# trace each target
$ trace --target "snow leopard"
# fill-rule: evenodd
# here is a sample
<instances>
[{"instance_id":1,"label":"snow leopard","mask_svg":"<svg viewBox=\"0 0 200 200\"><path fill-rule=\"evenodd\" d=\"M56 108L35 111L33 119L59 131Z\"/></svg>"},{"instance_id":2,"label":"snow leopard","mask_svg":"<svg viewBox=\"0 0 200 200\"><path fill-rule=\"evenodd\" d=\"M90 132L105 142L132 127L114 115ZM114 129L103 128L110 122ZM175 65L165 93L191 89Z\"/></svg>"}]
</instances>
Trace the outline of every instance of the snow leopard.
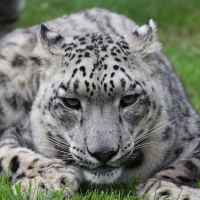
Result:
<instances>
[{"instance_id":1,"label":"snow leopard","mask_svg":"<svg viewBox=\"0 0 200 200\"><path fill-rule=\"evenodd\" d=\"M10 182L14 185L21 182L21 191L26 191L31 183L33 189L40 188L45 191L59 189L62 185L66 185L65 195L73 195L79 187L84 188L96 188L105 189L121 182L128 183L133 176L140 180L137 190L138 194L149 199L200 199L200 191L197 187L197 178L200 171L200 118L189 102L181 82L174 72L170 63L166 57L161 51L161 45L158 41L156 32L157 30L155 22L151 19L145 24L140 26L126 17L103 9L93 8L55 19L33 27L22 29L17 29L4 36L0 42L0 128L4 131L0 139L0 168L3 174L7 174L9 169Z\"/></svg>"}]
</instances>

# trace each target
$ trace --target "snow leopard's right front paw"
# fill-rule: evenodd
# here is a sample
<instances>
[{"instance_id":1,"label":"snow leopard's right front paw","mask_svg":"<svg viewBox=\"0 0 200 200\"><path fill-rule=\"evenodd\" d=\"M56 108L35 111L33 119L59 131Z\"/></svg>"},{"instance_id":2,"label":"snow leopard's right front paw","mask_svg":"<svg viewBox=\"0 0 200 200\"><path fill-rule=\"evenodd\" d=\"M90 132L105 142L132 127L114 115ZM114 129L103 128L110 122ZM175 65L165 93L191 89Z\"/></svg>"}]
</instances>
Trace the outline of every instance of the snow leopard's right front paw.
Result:
<instances>
[{"instance_id":1,"label":"snow leopard's right front paw","mask_svg":"<svg viewBox=\"0 0 200 200\"><path fill-rule=\"evenodd\" d=\"M21 183L21 192L26 192L24 191L30 190L32 194L36 194L38 190L38 189L45 192L47 195L49 191L55 190L53 191L55 191L65 187L64 194L64 195L69 196L74 194L78 187L81 181L81 174L79 170L75 167L69 165L67 166L55 159L51 159L51 160L42 156L41 157L39 156L40 157L34 159L32 163L30 165L26 167L26 171L21 169L18 170L18 171L13 178L15 181L13 188L15 191L15 185Z\"/></svg>"}]
</instances>

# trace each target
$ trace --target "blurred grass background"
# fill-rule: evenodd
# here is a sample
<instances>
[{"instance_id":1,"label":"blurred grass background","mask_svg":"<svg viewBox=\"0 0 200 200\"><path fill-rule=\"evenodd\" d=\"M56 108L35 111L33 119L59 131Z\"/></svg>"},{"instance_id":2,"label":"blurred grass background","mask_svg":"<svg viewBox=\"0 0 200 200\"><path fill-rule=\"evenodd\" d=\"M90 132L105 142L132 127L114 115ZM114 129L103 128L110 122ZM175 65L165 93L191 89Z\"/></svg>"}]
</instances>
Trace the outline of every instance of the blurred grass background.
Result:
<instances>
[{"instance_id":1,"label":"blurred grass background","mask_svg":"<svg viewBox=\"0 0 200 200\"><path fill-rule=\"evenodd\" d=\"M200 114L200 0L132 0L59 0L26 0L26 7L17 23L17 27L26 27L41 23L48 20L58 17L65 14L69 15L70 14L85 9L95 7L105 8L111 11L125 15L141 25L145 23L148 19L152 18L157 22L159 39L163 46L163 52L167 55L179 77L183 82L188 94L190 100Z\"/></svg>"}]
</instances>

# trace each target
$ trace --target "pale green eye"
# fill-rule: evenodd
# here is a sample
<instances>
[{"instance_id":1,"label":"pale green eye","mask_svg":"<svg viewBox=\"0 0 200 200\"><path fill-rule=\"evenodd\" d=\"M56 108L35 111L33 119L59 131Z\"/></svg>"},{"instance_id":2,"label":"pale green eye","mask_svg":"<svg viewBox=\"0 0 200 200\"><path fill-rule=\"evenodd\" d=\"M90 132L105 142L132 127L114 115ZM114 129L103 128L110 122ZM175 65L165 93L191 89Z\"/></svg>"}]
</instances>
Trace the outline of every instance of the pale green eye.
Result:
<instances>
[{"instance_id":1,"label":"pale green eye","mask_svg":"<svg viewBox=\"0 0 200 200\"><path fill-rule=\"evenodd\" d=\"M128 96L124 96L121 101L121 105L124 106L128 106L133 104L136 103L137 99L138 101L138 95L126 95Z\"/></svg>"},{"instance_id":2,"label":"pale green eye","mask_svg":"<svg viewBox=\"0 0 200 200\"><path fill-rule=\"evenodd\" d=\"M72 98L62 98L62 101L65 106L71 108L75 109L79 109L80 107L80 103L78 99Z\"/></svg>"}]
</instances>

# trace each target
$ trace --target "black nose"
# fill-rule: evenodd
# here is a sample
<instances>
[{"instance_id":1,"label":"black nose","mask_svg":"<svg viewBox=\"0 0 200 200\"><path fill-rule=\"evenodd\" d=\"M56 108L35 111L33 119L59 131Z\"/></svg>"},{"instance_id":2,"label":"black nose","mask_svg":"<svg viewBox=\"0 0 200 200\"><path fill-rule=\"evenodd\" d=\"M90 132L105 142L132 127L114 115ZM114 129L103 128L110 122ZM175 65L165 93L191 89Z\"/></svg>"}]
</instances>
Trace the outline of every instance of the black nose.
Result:
<instances>
[{"instance_id":1,"label":"black nose","mask_svg":"<svg viewBox=\"0 0 200 200\"><path fill-rule=\"evenodd\" d=\"M112 159L117 153L118 152L118 148L116 151L110 151L105 153L99 152L95 152L93 153L89 151L89 148L88 151L91 156L96 158L97 160L105 163Z\"/></svg>"}]
</instances>

